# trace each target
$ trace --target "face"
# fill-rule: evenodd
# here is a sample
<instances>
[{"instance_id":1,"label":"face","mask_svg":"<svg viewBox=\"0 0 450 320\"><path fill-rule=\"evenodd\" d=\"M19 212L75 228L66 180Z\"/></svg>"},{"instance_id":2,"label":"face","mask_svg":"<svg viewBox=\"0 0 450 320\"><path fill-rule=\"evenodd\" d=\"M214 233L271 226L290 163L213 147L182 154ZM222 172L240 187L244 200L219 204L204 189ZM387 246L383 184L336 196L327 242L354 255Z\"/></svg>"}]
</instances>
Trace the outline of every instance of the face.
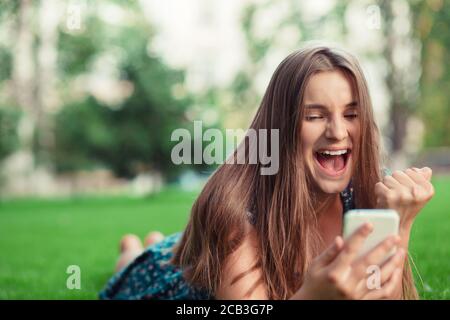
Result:
<instances>
[{"instance_id":1,"label":"face","mask_svg":"<svg viewBox=\"0 0 450 320\"><path fill-rule=\"evenodd\" d=\"M315 184L320 190L328 194L341 192L346 188L352 176L353 171L352 150L356 150L360 139L359 108L353 95L350 81L339 71L328 71L317 73L310 77L305 90L303 106L304 110L301 133L302 149L306 167Z\"/></svg>"}]
</instances>

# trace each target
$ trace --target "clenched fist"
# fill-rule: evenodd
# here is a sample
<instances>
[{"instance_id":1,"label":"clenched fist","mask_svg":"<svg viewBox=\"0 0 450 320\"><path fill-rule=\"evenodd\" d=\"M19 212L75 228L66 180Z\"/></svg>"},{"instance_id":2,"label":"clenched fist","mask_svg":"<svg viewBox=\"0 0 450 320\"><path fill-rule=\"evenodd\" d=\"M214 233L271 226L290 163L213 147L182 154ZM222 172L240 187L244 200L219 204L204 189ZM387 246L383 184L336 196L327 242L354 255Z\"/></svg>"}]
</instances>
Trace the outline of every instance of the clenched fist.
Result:
<instances>
[{"instance_id":1,"label":"clenched fist","mask_svg":"<svg viewBox=\"0 0 450 320\"><path fill-rule=\"evenodd\" d=\"M401 225L411 225L414 219L427 202L434 196L434 189L431 183L432 169L425 167L421 169L413 168L409 168L403 171L396 171L390 176L385 176L382 181L375 184L375 191L377 202L377 208L386 208L396 210L400 216Z\"/></svg>"}]
</instances>

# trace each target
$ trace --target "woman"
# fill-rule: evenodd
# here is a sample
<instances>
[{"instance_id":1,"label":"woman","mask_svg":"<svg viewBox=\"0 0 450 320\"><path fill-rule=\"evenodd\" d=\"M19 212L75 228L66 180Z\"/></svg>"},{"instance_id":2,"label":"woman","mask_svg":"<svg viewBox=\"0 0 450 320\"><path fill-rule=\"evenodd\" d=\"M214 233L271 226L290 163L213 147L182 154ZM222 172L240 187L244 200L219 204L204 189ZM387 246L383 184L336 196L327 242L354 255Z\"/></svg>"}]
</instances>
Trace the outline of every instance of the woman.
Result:
<instances>
[{"instance_id":1,"label":"woman","mask_svg":"<svg viewBox=\"0 0 450 320\"><path fill-rule=\"evenodd\" d=\"M314 46L305 48L288 56L278 67L271 80L250 129L279 129L279 171L273 175L260 175L261 164L224 164L212 175L193 206L189 222L184 232L170 236L148 248L130 264L112 278L100 297L114 299L209 299L410 299L418 297L407 258L409 235L415 217L434 194L430 168L399 170L391 176L382 177L381 170L378 129L375 123L367 85L361 69L356 59L347 53L324 46ZM343 213L351 208L392 208L399 212L401 218L400 237L390 237L361 258L357 256L358 249L371 230L371 225L365 225L344 241L341 236ZM378 263L381 270L381 290L371 290L366 286L367 268ZM380 259L396 245L401 249L382 265ZM244 139L233 156L243 147L248 161L250 149ZM266 149L271 150L271 142L267 140Z\"/></svg>"}]
</instances>

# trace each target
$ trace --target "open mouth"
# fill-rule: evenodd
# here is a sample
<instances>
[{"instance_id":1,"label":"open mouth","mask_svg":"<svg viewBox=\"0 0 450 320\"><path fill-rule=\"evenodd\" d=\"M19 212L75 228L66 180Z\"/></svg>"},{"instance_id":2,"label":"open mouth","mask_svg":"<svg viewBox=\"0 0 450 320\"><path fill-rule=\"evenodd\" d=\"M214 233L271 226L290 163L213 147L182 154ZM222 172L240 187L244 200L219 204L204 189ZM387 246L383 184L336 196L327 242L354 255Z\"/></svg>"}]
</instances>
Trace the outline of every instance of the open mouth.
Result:
<instances>
[{"instance_id":1,"label":"open mouth","mask_svg":"<svg viewBox=\"0 0 450 320\"><path fill-rule=\"evenodd\" d=\"M318 151L314 152L314 157L318 163L318 167L328 175L333 176L337 176L343 174L347 166L349 159L351 155L351 149L347 148L342 148L344 149L334 150L322 149Z\"/></svg>"}]
</instances>

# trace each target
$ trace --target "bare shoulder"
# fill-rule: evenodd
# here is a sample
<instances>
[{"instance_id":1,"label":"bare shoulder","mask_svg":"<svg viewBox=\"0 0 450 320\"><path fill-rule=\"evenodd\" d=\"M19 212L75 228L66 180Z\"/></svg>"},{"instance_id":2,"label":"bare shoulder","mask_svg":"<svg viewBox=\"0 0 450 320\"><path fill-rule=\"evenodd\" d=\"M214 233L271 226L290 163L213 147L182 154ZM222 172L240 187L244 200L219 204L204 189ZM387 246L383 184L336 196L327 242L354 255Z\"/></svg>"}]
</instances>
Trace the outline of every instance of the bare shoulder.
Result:
<instances>
[{"instance_id":1,"label":"bare shoulder","mask_svg":"<svg viewBox=\"0 0 450 320\"><path fill-rule=\"evenodd\" d=\"M266 287L263 281L262 272L260 267L257 263L257 241L256 232L252 226L248 223L246 236L238 249L231 254L226 260L224 265L222 282L215 295L216 299L228 299L232 300L237 299L268 299Z\"/></svg>"}]
</instances>

